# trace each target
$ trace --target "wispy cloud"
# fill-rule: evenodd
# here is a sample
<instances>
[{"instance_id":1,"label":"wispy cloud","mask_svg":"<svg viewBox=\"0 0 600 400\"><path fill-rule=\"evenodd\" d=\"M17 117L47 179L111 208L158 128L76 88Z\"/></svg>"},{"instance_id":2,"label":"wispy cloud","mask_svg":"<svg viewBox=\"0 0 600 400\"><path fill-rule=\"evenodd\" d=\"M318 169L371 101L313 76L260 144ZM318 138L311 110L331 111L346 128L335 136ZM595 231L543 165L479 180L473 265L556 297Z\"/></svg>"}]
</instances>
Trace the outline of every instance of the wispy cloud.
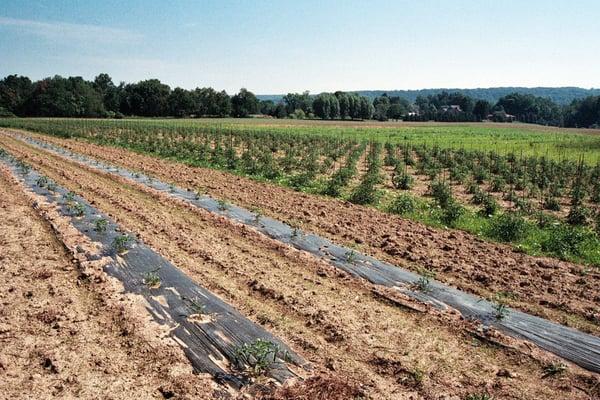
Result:
<instances>
[{"instance_id":1,"label":"wispy cloud","mask_svg":"<svg viewBox=\"0 0 600 400\"><path fill-rule=\"evenodd\" d=\"M37 35L53 40L64 39L84 41L105 42L124 42L128 43L140 41L144 37L140 34L129 30L102 26L83 24L77 24L61 22L43 22L31 20L0 17L0 26L11 28L21 32Z\"/></svg>"}]
</instances>

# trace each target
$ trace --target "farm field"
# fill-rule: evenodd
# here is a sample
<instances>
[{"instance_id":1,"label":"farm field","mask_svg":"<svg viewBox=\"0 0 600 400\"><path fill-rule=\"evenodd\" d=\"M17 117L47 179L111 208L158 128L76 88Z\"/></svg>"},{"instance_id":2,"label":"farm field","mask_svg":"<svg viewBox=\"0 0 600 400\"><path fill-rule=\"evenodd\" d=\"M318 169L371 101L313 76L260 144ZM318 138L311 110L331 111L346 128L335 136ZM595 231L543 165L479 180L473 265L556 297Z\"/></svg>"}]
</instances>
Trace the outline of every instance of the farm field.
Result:
<instances>
[{"instance_id":1,"label":"farm field","mask_svg":"<svg viewBox=\"0 0 600 400\"><path fill-rule=\"evenodd\" d=\"M50 135L9 128L0 132L0 148L62 187L78 194L179 267L186 274L284 341L315 367L302 391L315 390L311 385L336 385L341 394L371 398L425 398L444 395L465 398L487 394L500 398L564 398L565 390L574 398L589 399L596 395L598 379L573 365L548 377L545 373L561 363L544 351L523 351L527 346L512 344L516 351L483 342L465 323L430 310L425 312L412 300L392 301L371 283L352 277L320 260L287 247L248 228L187 205L128 180L79 163L23 140L27 138L55 145L213 197L227 204L239 205L404 268L490 300L598 336L600 331L598 308L600 273L597 268L598 238L593 225L596 166L576 161L515 157L455 150L434 146L337 138L327 135L225 131L212 125L213 131L194 134L172 128L146 131L146 120L130 129L131 120L109 130L102 122L87 121L72 131L63 126L64 121L26 120L5 124L45 132ZM505 168L529 185L537 184L545 168L553 171L543 178L554 179L560 169L562 192L554 196L562 206L561 210L545 210L544 201L528 195L528 189L513 189L518 199L528 200L534 210L527 213L492 187ZM472 201L468 183L451 178L454 160L466 159L462 174L473 173L465 166L487 168L484 180L476 185L487 203L494 198L497 209L485 216ZM528 233L518 242L482 234L505 216L520 217ZM561 253L526 247L527 239L549 240L560 231L575 244ZM445 185L451 193L445 204L429 192L435 184ZM449 204L459 206L463 225L444 219ZM568 218L576 208L586 209L586 223L570 224ZM392 210L398 199L412 201L415 208L407 213ZM272 398L290 398L295 389L277 388ZM398 175L412 177L409 188L398 188ZM553 180L541 184L540 193L560 183ZM488 224L475 230L467 224ZM539 224L542 212L548 223ZM584 193L572 200L577 189Z\"/></svg>"},{"instance_id":2,"label":"farm field","mask_svg":"<svg viewBox=\"0 0 600 400\"><path fill-rule=\"evenodd\" d=\"M97 397L117 399L154 398L163 393L175 392L182 397L208 398L223 391L206 376L194 375L182 351L158 338L144 314L145 310L132 299L122 297L115 289L105 282L86 281L81 271L47 224L41 220L31 206L32 200L25 195L4 167L0 167L0 217L2 224L0 231L0 349L0 389L4 398L22 398L25 391L30 398L90 398Z\"/></svg>"},{"instance_id":3,"label":"farm field","mask_svg":"<svg viewBox=\"0 0 600 400\"><path fill-rule=\"evenodd\" d=\"M289 248L252 230L187 205L128 180L91 168L25 142L18 135L5 131L0 134L0 147L52 181L80 195L177 265L188 275L289 344L316 368L312 373L322 383L345 382L339 392L346 396L380 398L427 398L445 396L465 398L487 394L496 398L594 398L597 389L595 378L574 366L556 373L550 366L559 364L558 360L542 352L527 353L490 344L473 336L461 323L433 312L415 312L419 305L401 307L384 297L375 296L371 284L343 273L320 260ZM526 272L532 283L531 293L523 289L515 305L563 323L597 334L597 326L589 312L594 310L594 283L599 277L595 270L587 272L588 282L577 283L582 266L545 258L536 258L512 251L510 247L477 240L462 232L433 229L378 210L332 198L317 196L211 169L187 166L176 162L134 153L121 148L105 147L77 140L33 134L31 136L196 190L203 189L218 198L248 207L261 208L264 213L285 221L294 222L338 242L352 243L360 250L409 268L419 269L429 258L437 263L426 268L438 268L442 279L474 292L489 293L503 290L508 282L515 279L516 272L505 268L498 278L500 265L492 263L500 256L519 267L519 274ZM474 280L470 290L466 284L475 272L464 268L476 262L492 285L489 290L481 281ZM558 302L568 297L571 302L556 309L541 299L553 292L557 295L549 302ZM413 246L405 256L402 251L387 251L380 245L387 240L390 247ZM538 277L548 268L554 272L551 281ZM278 390L275 396L290 396L291 390ZM448 261L457 268L443 273ZM7 178L6 188L14 186Z\"/></svg>"}]
</instances>

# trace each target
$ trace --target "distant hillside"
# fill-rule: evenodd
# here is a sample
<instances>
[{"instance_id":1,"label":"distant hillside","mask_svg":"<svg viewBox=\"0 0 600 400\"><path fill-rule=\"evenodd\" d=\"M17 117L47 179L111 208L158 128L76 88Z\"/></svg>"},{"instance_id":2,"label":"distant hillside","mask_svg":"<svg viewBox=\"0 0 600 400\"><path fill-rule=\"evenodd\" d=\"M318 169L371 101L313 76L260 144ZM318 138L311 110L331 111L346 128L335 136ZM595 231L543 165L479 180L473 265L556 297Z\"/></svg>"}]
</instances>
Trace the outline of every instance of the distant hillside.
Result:
<instances>
[{"instance_id":1,"label":"distant hillside","mask_svg":"<svg viewBox=\"0 0 600 400\"><path fill-rule=\"evenodd\" d=\"M366 96L372 99L385 93L389 96L398 96L403 97L412 102L420 95L424 96L436 94L442 91L454 92L458 91L476 99L484 99L494 103L500 98L508 94L515 92L526 94L530 94L541 97L548 98L560 105L569 104L572 100L586 97L592 95L600 95L600 89L586 89L575 87L537 87L533 88L519 87L499 87L495 88L487 88L465 89L452 88L442 89L398 90L367 90L355 91L361 95ZM283 95L258 95L257 97L262 100L270 100L277 101L281 99Z\"/></svg>"}]
</instances>

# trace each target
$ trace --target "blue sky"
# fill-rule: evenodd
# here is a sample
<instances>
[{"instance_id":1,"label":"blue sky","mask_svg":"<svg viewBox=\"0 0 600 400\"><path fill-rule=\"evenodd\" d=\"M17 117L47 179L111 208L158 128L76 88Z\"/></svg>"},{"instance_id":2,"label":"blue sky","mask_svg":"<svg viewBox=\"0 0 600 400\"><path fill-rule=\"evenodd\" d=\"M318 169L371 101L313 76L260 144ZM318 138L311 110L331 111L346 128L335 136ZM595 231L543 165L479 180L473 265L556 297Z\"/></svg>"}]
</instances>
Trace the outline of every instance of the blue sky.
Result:
<instances>
[{"instance_id":1,"label":"blue sky","mask_svg":"<svg viewBox=\"0 0 600 400\"><path fill-rule=\"evenodd\" d=\"M561 86L600 87L600 0L548 1L438 0L386 1L242 1L130 0L124 1L0 0L0 76L17 73L37 79L56 74L81 76L90 79L101 72L108 72L115 81L135 81L155 77L173 86L188 88L211 86L232 93L243 87L261 94L308 90L314 93L337 90L386 89L411 89L436 87Z\"/></svg>"}]
</instances>

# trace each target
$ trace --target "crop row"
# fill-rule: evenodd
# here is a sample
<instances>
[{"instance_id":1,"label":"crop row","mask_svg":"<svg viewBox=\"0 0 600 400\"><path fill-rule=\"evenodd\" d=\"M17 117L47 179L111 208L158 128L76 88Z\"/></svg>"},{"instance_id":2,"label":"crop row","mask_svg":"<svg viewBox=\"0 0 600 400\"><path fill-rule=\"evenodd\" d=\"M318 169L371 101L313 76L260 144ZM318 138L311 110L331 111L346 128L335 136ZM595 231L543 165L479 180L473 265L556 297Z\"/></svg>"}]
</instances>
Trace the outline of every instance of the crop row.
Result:
<instances>
[{"instance_id":1,"label":"crop row","mask_svg":"<svg viewBox=\"0 0 600 400\"><path fill-rule=\"evenodd\" d=\"M445 148L437 145L358 140L354 137L324 135L284 134L276 132L227 129L175 129L149 128L147 124L109 125L102 121L88 121L71 129L47 120L37 120L28 128L59 136L81 137L101 144L114 145L166 158L177 159L193 165L223 169L262 180L272 181L295 189L344 199L357 204L369 205L434 225L458 228L495 240L512 242L524 251L535 254L547 254L564 259L600 265L600 212L600 166L568 159L557 160L542 156L475 150ZM426 186L425 197L414 194L416 182Z\"/></svg>"}]
</instances>

